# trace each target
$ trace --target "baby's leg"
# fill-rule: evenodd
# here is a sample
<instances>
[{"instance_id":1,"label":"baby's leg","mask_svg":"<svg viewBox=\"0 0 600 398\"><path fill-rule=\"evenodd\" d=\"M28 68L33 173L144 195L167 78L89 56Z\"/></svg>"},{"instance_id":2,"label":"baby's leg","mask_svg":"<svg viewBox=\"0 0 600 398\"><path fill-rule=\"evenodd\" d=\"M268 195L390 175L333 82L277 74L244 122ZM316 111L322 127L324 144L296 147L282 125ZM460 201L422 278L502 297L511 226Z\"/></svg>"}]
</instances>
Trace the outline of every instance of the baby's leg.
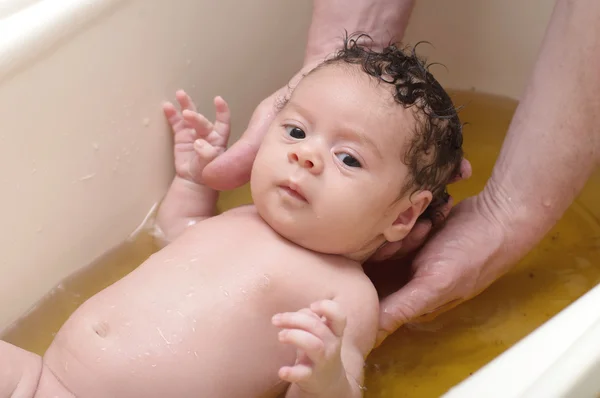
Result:
<instances>
[{"instance_id":1,"label":"baby's leg","mask_svg":"<svg viewBox=\"0 0 600 398\"><path fill-rule=\"evenodd\" d=\"M37 355L0 340L0 398L44 398L57 397L74 398L74 395L70 394L46 367L42 365L42 358Z\"/></svg>"},{"instance_id":2,"label":"baby's leg","mask_svg":"<svg viewBox=\"0 0 600 398\"><path fill-rule=\"evenodd\" d=\"M33 398L52 398L56 397L65 398L76 398L74 394L70 393L60 381L56 377L45 364L43 366L39 383L38 388Z\"/></svg>"}]
</instances>

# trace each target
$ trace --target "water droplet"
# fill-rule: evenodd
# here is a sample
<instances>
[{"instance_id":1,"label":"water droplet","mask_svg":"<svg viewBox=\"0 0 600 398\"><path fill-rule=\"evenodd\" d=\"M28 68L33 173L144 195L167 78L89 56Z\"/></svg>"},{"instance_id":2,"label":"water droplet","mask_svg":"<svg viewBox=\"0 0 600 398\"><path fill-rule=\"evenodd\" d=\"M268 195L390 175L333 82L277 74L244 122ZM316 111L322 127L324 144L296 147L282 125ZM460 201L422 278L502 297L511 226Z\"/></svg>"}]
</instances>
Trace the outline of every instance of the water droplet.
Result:
<instances>
[{"instance_id":1,"label":"water droplet","mask_svg":"<svg viewBox=\"0 0 600 398\"><path fill-rule=\"evenodd\" d=\"M32 168L31 174L35 174L37 171L38 170L34 168L33 170Z\"/></svg>"},{"instance_id":2,"label":"water droplet","mask_svg":"<svg viewBox=\"0 0 600 398\"><path fill-rule=\"evenodd\" d=\"M264 274L261 282L260 283L260 287L265 289L269 287L270 283L270 279L268 274Z\"/></svg>"},{"instance_id":3,"label":"water droplet","mask_svg":"<svg viewBox=\"0 0 600 398\"><path fill-rule=\"evenodd\" d=\"M191 65L191 61L189 58L186 62L186 63L188 66Z\"/></svg>"},{"instance_id":4,"label":"water droplet","mask_svg":"<svg viewBox=\"0 0 600 398\"><path fill-rule=\"evenodd\" d=\"M93 141L92 146L96 151L99 150L99 146L98 143L94 142Z\"/></svg>"},{"instance_id":5,"label":"water droplet","mask_svg":"<svg viewBox=\"0 0 600 398\"><path fill-rule=\"evenodd\" d=\"M148 127L150 123L150 119L146 117L147 118L144 118L142 122L144 126Z\"/></svg>"},{"instance_id":6,"label":"water droplet","mask_svg":"<svg viewBox=\"0 0 600 398\"><path fill-rule=\"evenodd\" d=\"M90 173L90 174L83 176L79 178L79 181L84 181L88 180L92 178L97 174L95 173Z\"/></svg>"}]
</instances>

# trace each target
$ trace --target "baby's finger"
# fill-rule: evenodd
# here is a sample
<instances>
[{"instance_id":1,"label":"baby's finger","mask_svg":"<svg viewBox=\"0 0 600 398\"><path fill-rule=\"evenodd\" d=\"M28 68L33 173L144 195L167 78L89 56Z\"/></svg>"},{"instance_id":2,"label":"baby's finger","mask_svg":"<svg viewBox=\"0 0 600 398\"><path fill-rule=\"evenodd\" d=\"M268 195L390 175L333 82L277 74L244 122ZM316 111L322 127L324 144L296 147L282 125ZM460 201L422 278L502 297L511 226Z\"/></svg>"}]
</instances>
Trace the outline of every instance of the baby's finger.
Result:
<instances>
[{"instance_id":1,"label":"baby's finger","mask_svg":"<svg viewBox=\"0 0 600 398\"><path fill-rule=\"evenodd\" d=\"M169 123L174 131L178 128L180 123L184 123L180 113L177 110L173 104L169 102L165 102L163 105L163 111L166 118Z\"/></svg>"},{"instance_id":2,"label":"baby's finger","mask_svg":"<svg viewBox=\"0 0 600 398\"><path fill-rule=\"evenodd\" d=\"M202 115L196 112L193 112L185 109L182 113L184 119L196 132L198 138L206 138L213 130L213 124L209 121Z\"/></svg>"},{"instance_id":3,"label":"baby's finger","mask_svg":"<svg viewBox=\"0 0 600 398\"><path fill-rule=\"evenodd\" d=\"M229 137L230 131L230 110L228 104L222 97L218 96L214 98L214 103L216 110L216 116L214 125L214 129L222 138L224 142L220 145L224 146L226 145Z\"/></svg>"},{"instance_id":4,"label":"baby's finger","mask_svg":"<svg viewBox=\"0 0 600 398\"><path fill-rule=\"evenodd\" d=\"M176 93L176 97L179 103L182 110L189 110L195 112L196 112L196 107L194 103L189 96L184 90L178 90Z\"/></svg>"},{"instance_id":5,"label":"baby's finger","mask_svg":"<svg viewBox=\"0 0 600 398\"><path fill-rule=\"evenodd\" d=\"M194 149L198 155L198 156L203 164L203 166L214 159L220 154L221 150L218 148L211 145L203 139L197 139L194 143Z\"/></svg>"},{"instance_id":6,"label":"baby's finger","mask_svg":"<svg viewBox=\"0 0 600 398\"><path fill-rule=\"evenodd\" d=\"M306 314L317 319L322 320L322 318L318 315L313 312L313 311L308 308L304 308L298 311L298 312Z\"/></svg>"},{"instance_id":7,"label":"baby's finger","mask_svg":"<svg viewBox=\"0 0 600 398\"><path fill-rule=\"evenodd\" d=\"M346 326L346 316L338 303L332 300L323 300L313 303L310 308L310 309L316 313L317 315L325 317L327 319L329 326L332 331L337 337L341 337Z\"/></svg>"},{"instance_id":8,"label":"baby's finger","mask_svg":"<svg viewBox=\"0 0 600 398\"><path fill-rule=\"evenodd\" d=\"M315 314L309 310L305 312L293 312L277 314L272 318L272 323L278 327L288 329L300 329L310 333L325 341L329 340L332 336L332 332L328 326Z\"/></svg>"},{"instance_id":9,"label":"baby's finger","mask_svg":"<svg viewBox=\"0 0 600 398\"><path fill-rule=\"evenodd\" d=\"M325 348L324 346L324 342L316 336L306 331L298 329L284 329L279 332L279 341L283 343L293 345L298 349L303 351L310 360L314 363L318 363L322 362Z\"/></svg>"},{"instance_id":10,"label":"baby's finger","mask_svg":"<svg viewBox=\"0 0 600 398\"><path fill-rule=\"evenodd\" d=\"M313 372L311 367L303 364L299 364L294 366L284 366L278 371L280 379L292 383L296 383L304 381L311 377Z\"/></svg>"}]
</instances>

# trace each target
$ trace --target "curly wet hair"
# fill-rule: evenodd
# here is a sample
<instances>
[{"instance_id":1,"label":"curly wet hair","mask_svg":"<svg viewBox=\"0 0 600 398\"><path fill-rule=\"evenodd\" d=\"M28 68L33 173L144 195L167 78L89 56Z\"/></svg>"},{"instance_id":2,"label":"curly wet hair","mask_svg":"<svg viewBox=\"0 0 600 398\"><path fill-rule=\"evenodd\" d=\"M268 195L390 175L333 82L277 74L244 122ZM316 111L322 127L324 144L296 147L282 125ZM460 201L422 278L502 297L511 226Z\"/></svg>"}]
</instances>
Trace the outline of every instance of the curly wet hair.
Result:
<instances>
[{"instance_id":1,"label":"curly wet hair","mask_svg":"<svg viewBox=\"0 0 600 398\"><path fill-rule=\"evenodd\" d=\"M415 111L416 126L413 137L409 143L403 161L409 168L410 176L403 189L402 195L409 191L428 190L432 192L433 200L420 218L432 219L441 215L435 211L442 205L447 203L449 199L447 185L459 175L463 152L462 124L459 118L457 110L448 94L429 71L431 64L427 65L416 53L416 47L403 49L393 42L381 50L374 50L371 45L372 41L368 35L360 33L345 35L342 48L321 64L315 70L327 65L336 64L358 65L365 73L383 83L392 85L394 100L406 108L414 107Z\"/></svg>"}]
</instances>

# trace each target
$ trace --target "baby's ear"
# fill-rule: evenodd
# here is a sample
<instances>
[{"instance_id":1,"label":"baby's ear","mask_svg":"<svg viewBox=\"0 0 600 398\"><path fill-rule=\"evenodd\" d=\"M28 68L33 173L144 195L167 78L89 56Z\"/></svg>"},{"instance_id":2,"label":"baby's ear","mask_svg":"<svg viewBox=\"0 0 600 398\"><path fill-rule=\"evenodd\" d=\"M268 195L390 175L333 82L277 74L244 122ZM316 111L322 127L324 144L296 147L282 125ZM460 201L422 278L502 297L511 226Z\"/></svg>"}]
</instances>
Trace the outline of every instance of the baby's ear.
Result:
<instances>
[{"instance_id":1,"label":"baby's ear","mask_svg":"<svg viewBox=\"0 0 600 398\"><path fill-rule=\"evenodd\" d=\"M402 200L398 202L393 210L394 214L396 215L395 220L391 225L387 227L383 234L388 242L395 242L404 239L412 229L418 218L425 210L432 200L432 193L429 191L419 191L414 193L406 200Z\"/></svg>"}]
</instances>

